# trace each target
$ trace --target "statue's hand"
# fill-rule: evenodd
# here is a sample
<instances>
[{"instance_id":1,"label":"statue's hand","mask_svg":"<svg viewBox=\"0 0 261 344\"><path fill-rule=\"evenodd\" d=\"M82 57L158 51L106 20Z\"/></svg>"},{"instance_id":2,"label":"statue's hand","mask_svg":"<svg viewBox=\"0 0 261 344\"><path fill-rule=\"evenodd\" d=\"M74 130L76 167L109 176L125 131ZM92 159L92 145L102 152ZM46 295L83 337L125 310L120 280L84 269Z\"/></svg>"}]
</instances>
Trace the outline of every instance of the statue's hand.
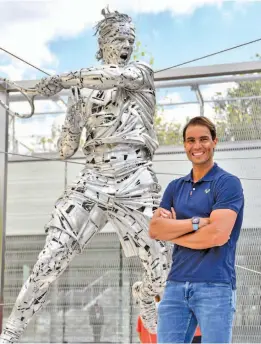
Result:
<instances>
[{"instance_id":1,"label":"statue's hand","mask_svg":"<svg viewBox=\"0 0 261 344\"><path fill-rule=\"evenodd\" d=\"M59 92L63 89L61 81L61 78L58 76L53 76L45 78L44 78L38 83L37 83L35 87L39 94L47 96L51 96L54 95Z\"/></svg>"}]
</instances>

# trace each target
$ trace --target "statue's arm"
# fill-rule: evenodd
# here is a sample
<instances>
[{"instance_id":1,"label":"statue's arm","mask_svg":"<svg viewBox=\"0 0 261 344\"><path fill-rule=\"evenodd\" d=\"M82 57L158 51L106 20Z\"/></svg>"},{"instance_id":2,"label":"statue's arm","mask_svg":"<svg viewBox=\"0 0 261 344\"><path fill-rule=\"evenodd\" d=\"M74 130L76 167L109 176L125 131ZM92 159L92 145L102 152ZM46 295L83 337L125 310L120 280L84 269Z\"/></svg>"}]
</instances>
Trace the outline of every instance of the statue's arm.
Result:
<instances>
[{"instance_id":1,"label":"statue's arm","mask_svg":"<svg viewBox=\"0 0 261 344\"><path fill-rule=\"evenodd\" d=\"M51 96L59 92L63 89L67 89L73 87L96 89L103 90L110 89L114 87L121 87L133 90L143 87L147 82L148 77L153 79L153 72L150 67L144 64L133 62L122 68L115 65L103 65L98 67L84 68L79 71L67 73L42 79L36 86L36 88L40 94L47 96Z\"/></svg>"},{"instance_id":2,"label":"statue's arm","mask_svg":"<svg viewBox=\"0 0 261 344\"><path fill-rule=\"evenodd\" d=\"M84 123L83 123L81 114L83 109L81 109L82 103L79 101L75 103L72 98L68 98L68 104L67 111L61 134L57 144L60 156L63 159L67 159L71 157L75 154L78 149L80 141L82 131Z\"/></svg>"},{"instance_id":3,"label":"statue's arm","mask_svg":"<svg viewBox=\"0 0 261 344\"><path fill-rule=\"evenodd\" d=\"M126 66L121 68L115 65L103 65L98 68L86 69L82 69L80 72L81 87L96 89L110 89L114 87L121 87L134 90L143 87L147 80L148 74L150 71L153 78L153 73L151 69L146 66L146 69L143 65L135 63L131 63Z\"/></svg>"}]
</instances>

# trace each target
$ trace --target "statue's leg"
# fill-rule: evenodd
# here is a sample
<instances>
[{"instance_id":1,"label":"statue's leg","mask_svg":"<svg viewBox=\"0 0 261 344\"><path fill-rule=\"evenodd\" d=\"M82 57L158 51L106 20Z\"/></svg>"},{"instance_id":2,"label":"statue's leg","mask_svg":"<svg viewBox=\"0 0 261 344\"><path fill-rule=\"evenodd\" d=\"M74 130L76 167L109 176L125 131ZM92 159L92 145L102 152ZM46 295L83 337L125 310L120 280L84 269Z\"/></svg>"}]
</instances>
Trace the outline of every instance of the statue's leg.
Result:
<instances>
[{"instance_id":1,"label":"statue's leg","mask_svg":"<svg viewBox=\"0 0 261 344\"><path fill-rule=\"evenodd\" d=\"M157 208L159 201L159 196L158 192L159 188L155 174L149 169L145 168L141 168L126 178L119 188L116 201L113 209L108 211L110 217L110 221L114 223L116 229L119 235L124 251L127 256L138 255L145 269L142 282L136 282L133 287L133 294L140 306L140 312L145 326L152 332L156 332L156 310L154 298L157 294L161 294L164 288L171 262L171 246L163 242L154 240L150 238L148 232L149 222L152 216L154 208Z\"/></svg>"},{"instance_id":2,"label":"statue's leg","mask_svg":"<svg viewBox=\"0 0 261 344\"><path fill-rule=\"evenodd\" d=\"M48 234L46 241L45 247L39 255L38 260L34 267L31 275L25 283L17 299L12 312L1 335L0 344L7 343L13 343L17 341L34 315L44 306L50 285L64 272L69 263L83 248L86 244L99 230L103 228L107 221L107 214L94 201L86 197L82 192L78 193L73 189L67 192L64 197L58 200L54 209L51 220L46 227Z\"/></svg>"},{"instance_id":3,"label":"statue's leg","mask_svg":"<svg viewBox=\"0 0 261 344\"><path fill-rule=\"evenodd\" d=\"M69 263L76 254L78 245L75 239L60 230L54 228L50 228L44 248L39 255L36 263L33 269L32 273L23 286L19 294L11 314L6 324L1 336L0 343L13 343L17 341L34 315L36 313L42 308L45 302L50 285L54 281L63 273Z\"/></svg>"},{"instance_id":4,"label":"statue's leg","mask_svg":"<svg viewBox=\"0 0 261 344\"><path fill-rule=\"evenodd\" d=\"M141 317L146 327L156 334L156 326L157 322L156 315L156 311L155 296L158 295L162 296L170 266L171 258L171 248L165 244L163 250L162 243L151 239L148 236L147 245L139 248L138 253L142 263L145 269L145 273L143 275L142 281L136 282L133 286L133 295L139 304L140 308Z\"/></svg>"},{"instance_id":5,"label":"statue's leg","mask_svg":"<svg viewBox=\"0 0 261 344\"><path fill-rule=\"evenodd\" d=\"M133 286L133 295L140 308L140 315L146 328L148 328L152 333L156 333L156 314L155 295L162 294L169 271L171 259L171 247L165 243L151 239L148 234L148 228L149 218L141 213L130 209L129 209L124 212L120 210L117 211L117 218L111 219L120 234L125 231L124 235L121 239L122 245L128 248L131 241L133 246L136 246L137 253L145 270L143 276L142 281L136 282Z\"/></svg>"}]
</instances>

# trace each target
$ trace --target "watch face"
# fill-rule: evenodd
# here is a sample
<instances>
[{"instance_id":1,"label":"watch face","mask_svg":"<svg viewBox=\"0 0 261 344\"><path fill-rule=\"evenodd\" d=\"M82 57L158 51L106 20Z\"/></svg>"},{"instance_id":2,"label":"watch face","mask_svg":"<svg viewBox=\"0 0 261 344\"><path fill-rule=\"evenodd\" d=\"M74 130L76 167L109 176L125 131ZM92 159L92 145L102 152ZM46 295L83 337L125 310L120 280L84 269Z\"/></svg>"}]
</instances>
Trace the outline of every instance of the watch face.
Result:
<instances>
[{"instance_id":1,"label":"watch face","mask_svg":"<svg viewBox=\"0 0 261 344\"><path fill-rule=\"evenodd\" d=\"M192 219L192 223L195 224L199 224L200 220L200 218L198 217L193 217Z\"/></svg>"}]
</instances>

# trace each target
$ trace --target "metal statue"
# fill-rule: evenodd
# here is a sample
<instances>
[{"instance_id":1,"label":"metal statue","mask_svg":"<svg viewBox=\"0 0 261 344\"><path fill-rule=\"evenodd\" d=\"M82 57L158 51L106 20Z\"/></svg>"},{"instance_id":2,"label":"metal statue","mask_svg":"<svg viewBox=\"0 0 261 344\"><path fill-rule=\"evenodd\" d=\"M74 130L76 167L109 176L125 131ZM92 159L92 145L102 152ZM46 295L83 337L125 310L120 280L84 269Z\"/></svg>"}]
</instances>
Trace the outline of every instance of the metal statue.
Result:
<instances>
[{"instance_id":1,"label":"metal statue","mask_svg":"<svg viewBox=\"0 0 261 344\"><path fill-rule=\"evenodd\" d=\"M83 149L86 156L86 164L79 176L56 202L50 221L46 224L47 239L30 276L23 286L1 336L0 343L12 343L17 342L35 313L43 307L50 286L65 270L72 259L81 252L94 235L100 231L109 220L113 224L127 257L138 255L145 269L143 280L134 284L133 293L140 306L141 316L146 327L152 332L156 332L156 314L154 296L162 292L168 272L170 260L168 247L165 243L151 239L148 234L148 225L154 211L159 205L160 187L152 167L152 158L158 144L154 129L153 120L155 109L155 91L153 79L153 72L150 66L141 62L129 62L132 54L135 38L135 30L130 17L125 14L103 10L104 19L99 22L96 28L98 37L99 49L96 57L104 63L98 67L85 68L78 71L42 79L30 92L34 95L52 96L63 89L72 89L72 95L69 100L66 116L58 146L61 158L68 159L77 151L83 127L86 129L86 141Z\"/></svg>"}]
</instances>

